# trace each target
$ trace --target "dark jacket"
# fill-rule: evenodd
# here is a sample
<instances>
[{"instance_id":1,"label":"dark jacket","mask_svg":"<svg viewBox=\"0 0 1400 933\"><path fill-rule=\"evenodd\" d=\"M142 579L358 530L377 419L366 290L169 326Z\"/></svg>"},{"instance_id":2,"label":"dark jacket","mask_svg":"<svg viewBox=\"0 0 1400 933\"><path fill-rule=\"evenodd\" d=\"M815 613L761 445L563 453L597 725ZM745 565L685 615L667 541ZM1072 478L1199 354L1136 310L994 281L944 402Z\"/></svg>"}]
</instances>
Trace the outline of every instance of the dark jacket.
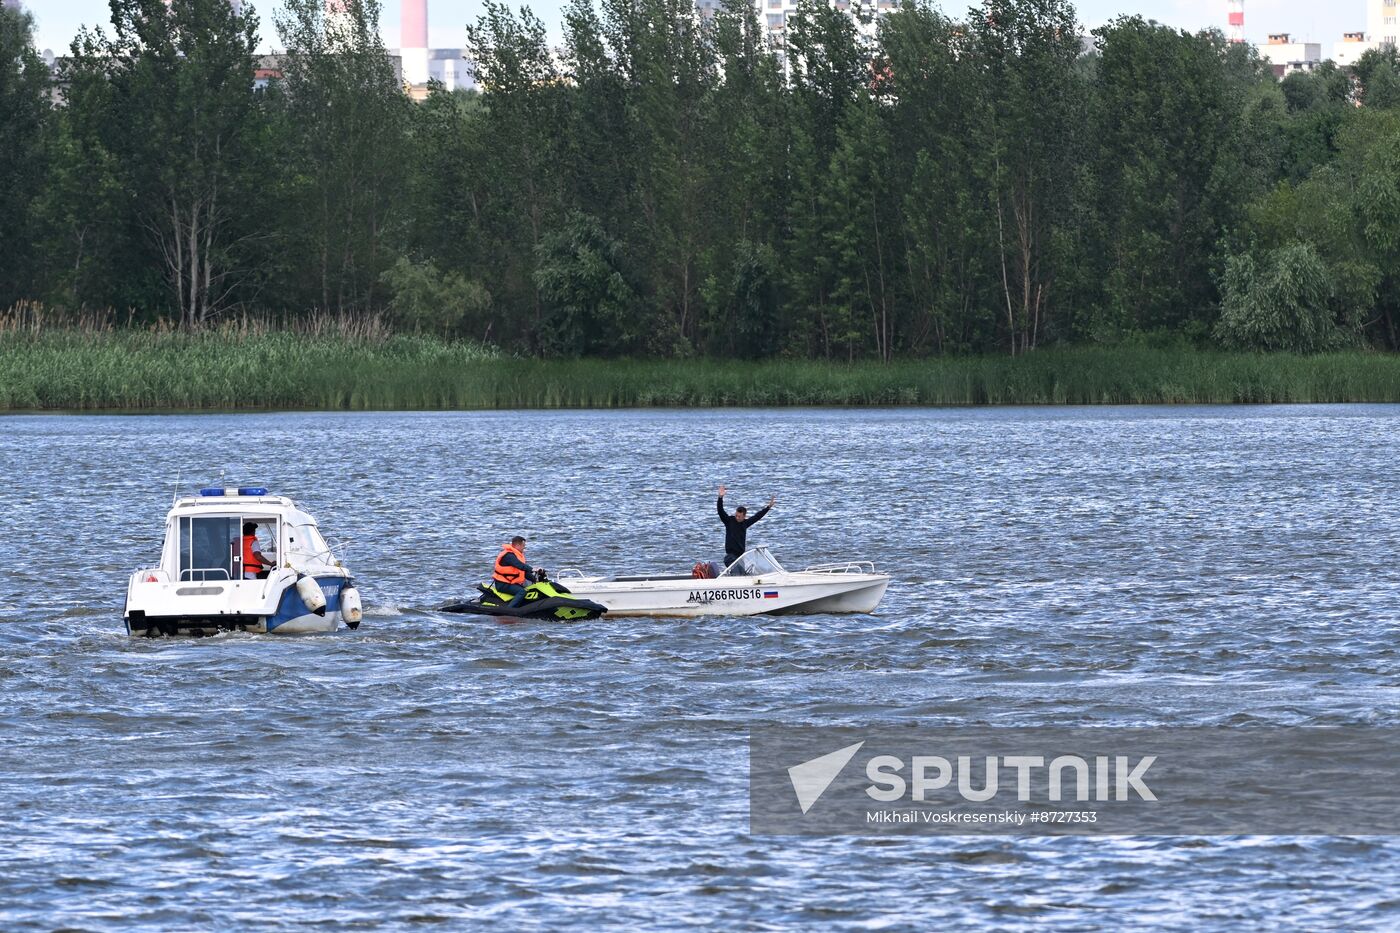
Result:
<instances>
[{"instance_id":1,"label":"dark jacket","mask_svg":"<svg viewBox=\"0 0 1400 933\"><path fill-rule=\"evenodd\" d=\"M717 511L726 528L725 549L726 555L738 556L743 554L747 549L746 544L746 529L764 517L769 512L769 507L765 507L741 522L732 515L725 511L723 497L719 496L717 500Z\"/></svg>"}]
</instances>

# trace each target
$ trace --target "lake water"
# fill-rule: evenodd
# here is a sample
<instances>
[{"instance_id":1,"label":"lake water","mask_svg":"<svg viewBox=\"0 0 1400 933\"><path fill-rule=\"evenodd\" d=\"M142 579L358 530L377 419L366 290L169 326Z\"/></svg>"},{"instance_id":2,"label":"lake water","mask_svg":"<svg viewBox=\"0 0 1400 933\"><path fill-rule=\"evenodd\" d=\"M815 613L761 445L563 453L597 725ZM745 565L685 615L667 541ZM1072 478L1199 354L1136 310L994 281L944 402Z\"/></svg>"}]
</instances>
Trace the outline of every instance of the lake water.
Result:
<instances>
[{"instance_id":1,"label":"lake water","mask_svg":"<svg viewBox=\"0 0 1400 933\"><path fill-rule=\"evenodd\" d=\"M747 728L756 723L882 725L1400 724L1398 407L1012 409L9 417L0 422L0 499L6 557L0 579L0 929L407 928L626 926L957 928L1393 929L1400 926L1400 842L1379 838L752 838L747 831ZM155 561L172 492L223 478L282 491L311 510L361 581L368 617L358 632L299 638L234 634L199 640L128 640L120 616L127 573ZM713 494L726 482L730 505L779 503L749 534L793 567L844 557L873 559L895 579L876 615L508 624L432 611L486 576L502 539L521 532L536 564L608 571L689 567L724 550Z\"/></svg>"}]
</instances>

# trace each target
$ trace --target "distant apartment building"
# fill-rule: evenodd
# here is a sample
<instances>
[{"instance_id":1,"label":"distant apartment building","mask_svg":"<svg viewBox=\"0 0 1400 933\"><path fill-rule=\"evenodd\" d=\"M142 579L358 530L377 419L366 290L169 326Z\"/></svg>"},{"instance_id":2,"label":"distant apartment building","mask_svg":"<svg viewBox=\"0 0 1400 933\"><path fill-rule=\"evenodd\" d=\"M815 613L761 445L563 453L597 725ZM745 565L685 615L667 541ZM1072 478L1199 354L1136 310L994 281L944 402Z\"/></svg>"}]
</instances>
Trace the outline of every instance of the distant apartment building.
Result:
<instances>
[{"instance_id":1,"label":"distant apartment building","mask_svg":"<svg viewBox=\"0 0 1400 933\"><path fill-rule=\"evenodd\" d=\"M760 22L769 41L769 46L784 63L788 23L797 11L797 0L756 0ZM855 32L864 42L874 42L881 15L895 11L899 6L899 0L832 0L832 7L849 15L855 23ZM717 7L715 0L708 0ZM704 16L704 6L700 13Z\"/></svg>"},{"instance_id":2,"label":"distant apartment building","mask_svg":"<svg viewBox=\"0 0 1400 933\"><path fill-rule=\"evenodd\" d=\"M1333 43L1331 60L1340 67L1352 67L1366 51L1377 47L1377 43L1373 41L1367 41L1366 34L1361 32L1350 32L1344 34L1342 40Z\"/></svg>"},{"instance_id":3,"label":"distant apartment building","mask_svg":"<svg viewBox=\"0 0 1400 933\"><path fill-rule=\"evenodd\" d=\"M1367 29L1371 41L1380 45L1395 47L1400 30L1397 30L1397 7L1396 0L1368 0Z\"/></svg>"},{"instance_id":4,"label":"distant apartment building","mask_svg":"<svg viewBox=\"0 0 1400 933\"><path fill-rule=\"evenodd\" d=\"M1261 56L1270 63L1276 78L1283 78L1289 74L1312 71L1320 65L1322 60L1321 43L1293 41L1289 33L1269 34L1267 43L1259 49Z\"/></svg>"}]
</instances>

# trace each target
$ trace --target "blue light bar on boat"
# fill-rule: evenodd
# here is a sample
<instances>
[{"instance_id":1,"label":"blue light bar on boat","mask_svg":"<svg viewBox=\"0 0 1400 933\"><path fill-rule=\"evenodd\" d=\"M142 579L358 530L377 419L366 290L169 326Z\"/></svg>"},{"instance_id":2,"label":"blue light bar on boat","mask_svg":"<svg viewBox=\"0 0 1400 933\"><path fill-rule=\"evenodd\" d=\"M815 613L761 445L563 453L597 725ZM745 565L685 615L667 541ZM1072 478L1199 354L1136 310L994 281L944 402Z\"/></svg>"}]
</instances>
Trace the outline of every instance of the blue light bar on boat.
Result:
<instances>
[{"instance_id":1,"label":"blue light bar on boat","mask_svg":"<svg viewBox=\"0 0 1400 933\"><path fill-rule=\"evenodd\" d=\"M268 490L264 487L244 487L232 488L206 487L199 490L200 496L211 497L240 495L245 496L267 496Z\"/></svg>"},{"instance_id":2,"label":"blue light bar on boat","mask_svg":"<svg viewBox=\"0 0 1400 933\"><path fill-rule=\"evenodd\" d=\"M264 487L240 487L238 490L239 495L248 496L267 496L268 490Z\"/></svg>"},{"instance_id":3,"label":"blue light bar on boat","mask_svg":"<svg viewBox=\"0 0 1400 933\"><path fill-rule=\"evenodd\" d=\"M223 488L210 487L199 489L199 495L209 497L216 496L222 496L224 492Z\"/></svg>"}]
</instances>

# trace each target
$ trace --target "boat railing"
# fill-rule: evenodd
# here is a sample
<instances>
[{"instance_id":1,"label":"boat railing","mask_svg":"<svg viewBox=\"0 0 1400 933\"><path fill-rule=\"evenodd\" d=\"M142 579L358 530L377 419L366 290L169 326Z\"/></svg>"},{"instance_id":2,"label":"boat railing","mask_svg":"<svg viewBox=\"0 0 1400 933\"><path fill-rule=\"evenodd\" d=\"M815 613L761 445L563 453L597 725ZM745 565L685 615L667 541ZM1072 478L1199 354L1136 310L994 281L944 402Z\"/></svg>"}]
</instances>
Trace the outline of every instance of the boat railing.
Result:
<instances>
[{"instance_id":1,"label":"boat railing","mask_svg":"<svg viewBox=\"0 0 1400 933\"><path fill-rule=\"evenodd\" d=\"M873 561L846 561L821 564L810 566L804 569L804 572L836 574L875 574L875 566Z\"/></svg>"},{"instance_id":2,"label":"boat railing","mask_svg":"<svg viewBox=\"0 0 1400 933\"><path fill-rule=\"evenodd\" d=\"M192 568L181 570L179 577L179 582L203 582L211 579L218 580L227 580L231 579L229 571L221 566L212 568ZM214 573L221 576L209 576ZM195 574L201 575L196 578Z\"/></svg>"},{"instance_id":3,"label":"boat railing","mask_svg":"<svg viewBox=\"0 0 1400 933\"><path fill-rule=\"evenodd\" d=\"M557 580L566 579L582 579L587 576L584 572L576 568L564 568L556 570L550 572L553 578Z\"/></svg>"}]
</instances>

